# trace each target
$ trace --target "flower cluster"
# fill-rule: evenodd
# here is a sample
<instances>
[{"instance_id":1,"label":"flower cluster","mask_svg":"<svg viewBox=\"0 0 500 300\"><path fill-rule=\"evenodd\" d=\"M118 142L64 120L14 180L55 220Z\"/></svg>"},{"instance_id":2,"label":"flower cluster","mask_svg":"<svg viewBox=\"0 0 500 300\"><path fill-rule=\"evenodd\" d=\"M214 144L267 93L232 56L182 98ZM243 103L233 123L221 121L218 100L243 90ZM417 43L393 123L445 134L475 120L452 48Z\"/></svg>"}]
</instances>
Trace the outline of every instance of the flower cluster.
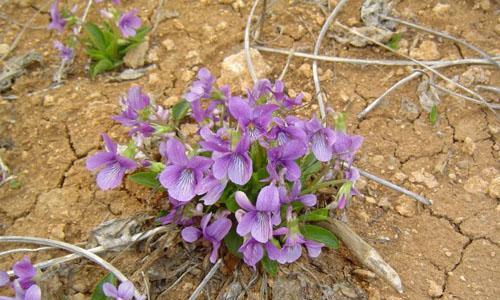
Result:
<instances>
[{"instance_id":1,"label":"flower cluster","mask_svg":"<svg viewBox=\"0 0 500 300\"><path fill-rule=\"evenodd\" d=\"M0 300L42 300L40 287L35 283L36 279L37 271L31 263L28 257L24 257L24 258L14 264L12 268L15 276L15 277L12 281L5 271L0 271L0 287L9 286L15 293L15 297L0 296Z\"/></svg>"},{"instance_id":2,"label":"flower cluster","mask_svg":"<svg viewBox=\"0 0 500 300\"><path fill-rule=\"evenodd\" d=\"M139 300L143 300L147 297L143 296L136 296L135 288L131 281L121 282L117 289L113 284L108 282L104 283L102 287L103 293L108 297L112 299L121 300L133 300L131 299Z\"/></svg>"},{"instance_id":3,"label":"flower cluster","mask_svg":"<svg viewBox=\"0 0 500 300\"><path fill-rule=\"evenodd\" d=\"M201 239L211 245L210 262L218 260L221 245L225 244L230 251L242 256L246 264L255 267L259 260L268 265L277 262L282 264L294 262L301 256L305 247L310 257L317 257L325 246L334 247L336 241L334 235L313 222L327 219L330 207L345 208L356 191L353 187L359 175L356 169L350 167L355 153L362 144L362 137L347 134L339 124L331 128L314 117L305 119L291 113L301 106L302 94L290 98L281 81L260 80L245 96L232 94L228 86L216 87L214 76L203 67L182 100L169 111L156 104L137 87L131 87L126 98L121 99L122 113L112 118L130 129L131 142L120 149L107 135L103 135L107 151L97 153L88 159L87 168L98 171L97 183L103 190L119 186L125 173L141 170L129 176L132 181L151 187L163 188L168 196L169 210L158 220L164 224L174 223L182 227L181 236L189 244ZM182 115L182 107L190 107L190 115L199 126L195 137L187 137L175 131Z\"/></svg>"},{"instance_id":4,"label":"flower cluster","mask_svg":"<svg viewBox=\"0 0 500 300\"><path fill-rule=\"evenodd\" d=\"M47 28L55 31L62 36L66 28L70 28L68 36L65 43L58 40L54 42L54 48L59 51L60 57L63 63L71 61L74 56L74 52L77 42L82 41L87 54L92 60L90 71L92 77L102 72L113 69L121 65L123 58L127 52L142 42L145 35L148 31L147 27L141 26L141 19L137 16L138 10L136 9L121 13L116 8L108 9L101 9L100 13L104 20L100 26L93 23L87 22L83 25L81 20L76 16L78 9L77 5L73 6L70 10L59 9L59 0L55 0L52 4L49 11L51 20ZM83 39L79 36L82 26L86 34ZM111 1L116 5L120 4L119 0ZM103 1L95 1L97 4Z\"/></svg>"}]
</instances>

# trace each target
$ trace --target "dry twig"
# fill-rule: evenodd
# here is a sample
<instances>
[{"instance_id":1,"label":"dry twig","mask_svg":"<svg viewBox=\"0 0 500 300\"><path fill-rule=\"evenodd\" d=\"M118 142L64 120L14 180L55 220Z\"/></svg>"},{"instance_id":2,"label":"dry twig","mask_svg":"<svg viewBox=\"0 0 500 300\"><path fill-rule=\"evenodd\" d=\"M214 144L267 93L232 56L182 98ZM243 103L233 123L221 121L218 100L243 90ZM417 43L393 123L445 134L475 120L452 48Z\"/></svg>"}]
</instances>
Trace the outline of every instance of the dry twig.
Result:
<instances>
[{"instance_id":1,"label":"dry twig","mask_svg":"<svg viewBox=\"0 0 500 300\"><path fill-rule=\"evenodd\" d=\"M199 295L204 288L215 274L219 268L222 263L222 258L219 258L218 260L213 266L209 272L198 286L190 297L189 300L196 300Z\"/></svg>"},{"instance_id":2,"label":"dry twig","mask_svg":"<svg viewBox=\"0 0 500 300\"><path fill-rule=\"evenodd\" d=\"M321 45L323 39L327 32L330 25L334 20L342 8L347 2L347 0L341 0L337 5L325 22L322 27L318 37L316 41L313 54L318 56ZM324 104L323 96L321 90L318 72L317 62L318 61L314 60L312 66L313 78L317 97L320 111L321 118L324 119L326 115L326 112Z\"/></svg>"},{"instance_id":3,"label":"dry twig","mask_svg":"<svg viewBox=\"0 0 500 300\"><path fill-rule=\"evenodd\" d=\"M332 219L318 223L323 227L329 230L341 239L347 247L359 261L360 263L368 268L390 284L395 289L400 293L403 293L403 288L401 280L399 276L391 266L385 262L378 252L361 238L344 223L335 219Z\"/></svg>"}]
</instances>

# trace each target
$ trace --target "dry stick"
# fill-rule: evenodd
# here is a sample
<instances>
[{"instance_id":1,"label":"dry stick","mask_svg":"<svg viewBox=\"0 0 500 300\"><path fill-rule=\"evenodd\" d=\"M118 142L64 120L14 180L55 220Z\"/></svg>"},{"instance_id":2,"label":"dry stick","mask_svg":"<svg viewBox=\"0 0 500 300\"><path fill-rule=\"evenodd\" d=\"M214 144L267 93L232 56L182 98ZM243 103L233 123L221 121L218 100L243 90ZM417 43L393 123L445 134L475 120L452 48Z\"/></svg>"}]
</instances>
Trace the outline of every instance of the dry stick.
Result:
<instances>
[{"instance_id":1,"label":"dry stick","mask_svg":"<svg viewBox=\"0 0 500 300\"><path fill-rule=\"evenodd\" d=\"M414 62L446 81L457 86L470 94L477 97L481 101L487 105L487 102L482 96L457 82L455 82L449 78L432 68L406 55L399 53L393 49L371 38L359 33L344 25L338 22L334 24L348 31L352 34L356 35L369 41L375 44L396 54L401 56ZM488 106L489 109L493 112L495 116L497 115L495 110Z\"/></svg>"},{"instance_id":2,"label":"dry stick","mask_svg":"<svg viewBox=\"0 0 500 300\"><path fill-rule=\"evenodd\" d=\"M30 19L23 27L22 29L16 37L6 53L1 57L0 56L0 61L3 61L15 48L24 34L26 30L30 27L34 20L41 12L41 11L46 9L50 3L51 2L47 2L44 6L36 11Z\"/></svg>"},{"instance_id":3,"label":"dry stick","mask_svg":"<svg viewBox=\"0 0 500 300\"><path fill-rule=\"evenodd\" d=\"M244 50L245 56L247 63L248 70L255 84L258 80L253 64L250 52L250 30L253 16L255 12L257 6L259 2L259 0L255 0L248 17L245 30L244 37Z\"/></svg>"},{"instance_id":4,"label":"dry stick","mask_svg":"<svg viewBox=\"0 0 500 300\"><path fill-rule=\"evenodd\" d=\"M372 174L355 167L356 166L351 166L351 168L355 168L359 171L360 175L378 183L408 196L414 200L418 201L426 205L432 205L432 200L427 199L424 197L408 190L399 186L388 181L378 177ZM343 162L344 167L348 167L348 163Z\"/></svg>"},{"instance_id":5,"label":"dry stick","mask_svg":"<svg viewBox=\"0 0 500 300\"><path fill-rule=\"evenodd\" d=\"M314 55L318 55L320 50L322 40L326 34L328 30L330 25L336 17L342 8L347 2L347 0L341 0L337 5L325 22L322 27L318 37L316 41L313 53ZM314 60L312 65L313 77L315 88L319 106L321 118L324 119L326 116L326 114L323 97L321 90L318 72L317 62L318 61Z\"/></svg>"},{"instance_id":6,"label":"dry stick","mask_svg":"<svg viewBox=\"0 0 500 300\"><path fill-rule=\"evenodd\" d=\"M460 39L454 37L446 33L437 31L432 29L421 26L407 21L384 15L377 15L383 19L384 19L396 22L423 31L433 34L433 35L440 36L462 45L478 53L482 56L487 59L498 68L500 68L500 65L494 60L493 60L491 55L475 46Z\"/></svg>"},{"instance_id":7,"label":"dry stick","mask_svg":"<svg viewBox=\"0 0 500 300\"><path fill-rule=\"evenodd\" d=\"M49 250L55 249L52 247L40 247L38 248L33 248L35 249L29 248L21 248L9 250L1 252L0 253L0 257L7 255L19 253L32 252L37 252Z\"/></svg>"},{"instance_id":8,"label":"dry stick","mask_svg":"<svg viewBox=\"0 0 500 300\"><path fill-rule=\"evenodd\" d=\"M115 275L117 279L123 282L129 281L127 277L119 270L115 267L100 257L93 253L88 250L82 248L71 244L59 241L48 239L32 237L16 236L0 236L0 243L28 243L48 246L57 248L61 249L77 254L90 260L104 268ZM140 296L134 286L136 298L141 297Z\"/></svg>"},{"instance_id":9,"label":"dry stick","mask_svg":"<svg viewBox=\"0 0 500 300\"><path fill-rule=\"evenodd\" d=\"M219 268L222 262L222 258L219 258L217 262L214 265L209 272L198 286L190 297L189 300L196 300L199 295L203 289L214 275ZM255 1L258 2L258 1L259 0Z\"/></svg>"},{"instance_id":10,"label":"dry stick","mask_svg":"<svg viewBox=\"0 0 500 300\"><path fill-rule=\"evenodd\" d=\"M254 36L254 41L258 41L261 33L262 33L264 26L265 19L266 15L267 4L267 0L263 0L263 3L261 12L261 16L259 20L259 27L255 33Z\"/></svg>"},{"instance_id":11,"label":"dry stick","mask_svg":"<svg viewBox=\"0 0 500 300\"><path fill-rule=\"evenodd\" d=\"M75 253L64 256L52 259L38 263L34 265L37 268L44 269L56 265L70 261L82 257L79 253ZM146 239L153 235L155 235L158 231L163 230L166 226L160 226L162 227L157 227L153 229L146 232L135 234L131 239L131 243L132 243ZM86 251L97 254L107 251L108 249L102 246L98 246L90 249L86 249ZM10 272L9 275L13 275Z\"/></svg>"},{"instance_id":12,"label":"dry stick","mask_svg":"<svg viewBox=\"0 0 500 300\"><path fill-rule=\"evenodd\" d=\"M283 80L283 79L287 72L290 64L293 57L292 53L294 52L292 51L291 51L287 58L286 64L285 65L282 71L282 72L278 78L278 80Z\"/></svg>"},{"instance_id":13,"label":"dry stick","mask_svg":"<svg viewBox=\"0 0 500 300\"><path fill-rule=\"evenodd\" d=\"M353 254L357 258L361 264L367 267L372 271L385 280L400 293L403 293L403 286L400 277L392 267L386 263L376 250L363 240L344 223L335 219L330 219L327 221L320 222L319 225L327 229L336 235L344 242L346 246Z\"/></svg>"},{"instance_id":14,"label":"dry stick","mask_svg":"<svg viewBox=\"0 0 500 300\"><path fill-rule=\"evenodd\" d=\"M476 89L481 89L487 91L496 93L500 93L500 87L492 86L482 85L478 85L477 84Z\"/></svg>"},{"instance_id":15,"label":"dry stick","mask_svg":"<svg viewBox=\"0 0 500 300\"><path fill-rule=\"evenodd\" d=\"M484 105L484 103L473 98L460 94L441 86L433 83L431 83L431 85L439 90L440 90L453 96L465 99L466 100L479 104ZM492 109L499 110L500 108L500 104L492 103L488 103L488 104Z\"/></svg>"},{"instance_id":16,"label":"dry stick","mask_svg":"<svg viewBox=\"0 0 500 300\"><path fill-rule=\"evenodd\" d=\"M330 62L354 64L359 65L372 65L395 66L415 66L419 64L409 60L386 60L366 59L348 58L322 55L318 55L285 49L264 47L262 46L252 46L254 49L265 52L281 54L310 59ZM489 60L478 58L471 58L469 59L430 61L419 61L422 63L431 66L438 65L444 63L448 66L462 65L467 64L491 64ZM496 56L492 58L498 60L500 56Z\"/></svg>"},{"instance_id":17,"label":"dry stick","mask_svg":"<svg viewBox=\"0 0 500 300\"><path fill-rule=\"evenodd\" d=\"M394 90L408 82L423 75L423 73L415 71L415 72L402 79L396 83L387 90L380 96L372 102L362 111L357 115L358 119L361 119L365 117L365 115L378 106L382 99L383 99ZM435 68L450 67L448 66L456 65L458 61L443 61L432 66ZM483 62L489 63L489 61L483 59ZM498 55L497 57L492 58L495 59L499 59ZM479 101L480 102L484 104L483 102ZM479 100L474 99L477 101Z\"/></svg>"}]
</instances>

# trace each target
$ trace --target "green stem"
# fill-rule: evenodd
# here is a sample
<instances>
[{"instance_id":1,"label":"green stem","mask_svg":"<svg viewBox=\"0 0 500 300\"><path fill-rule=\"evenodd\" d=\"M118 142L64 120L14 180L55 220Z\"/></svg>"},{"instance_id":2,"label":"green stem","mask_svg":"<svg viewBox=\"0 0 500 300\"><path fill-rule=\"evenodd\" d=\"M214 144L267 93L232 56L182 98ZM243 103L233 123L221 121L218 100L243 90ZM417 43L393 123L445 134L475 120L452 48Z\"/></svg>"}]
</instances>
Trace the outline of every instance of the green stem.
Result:
<instances>
[{"instance_id":1,"label":"green stem","mask_svg":"<svg viewBox=\"0 0 500 300\"><path fill-rule=\"evenodd\" d=\"M344 179L339 179L341 180L331 180L323 182L320 181L316 182L310 187L302 191L302 195L303 194L315 193L318 189L334 185L342 184L348 181Z\"/></svg>"}]
</instances>

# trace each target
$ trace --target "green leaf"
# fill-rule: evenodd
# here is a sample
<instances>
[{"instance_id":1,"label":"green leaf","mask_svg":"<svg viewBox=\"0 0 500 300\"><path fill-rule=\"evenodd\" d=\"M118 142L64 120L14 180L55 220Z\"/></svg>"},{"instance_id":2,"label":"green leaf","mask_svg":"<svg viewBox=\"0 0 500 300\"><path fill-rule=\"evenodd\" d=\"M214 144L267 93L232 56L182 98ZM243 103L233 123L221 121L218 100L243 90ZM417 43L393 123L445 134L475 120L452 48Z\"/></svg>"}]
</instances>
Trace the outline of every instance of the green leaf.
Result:
<instances>
[{"instance_id":1,"label":"green leaf","mask_svg":"<svg viewBox=\"0 0 500 300\"><path fill-rule=\"evenodd\" d=\"M303 235L307 239L319 242L324 244L328 247L337 249L339 246L339 242L335 235L328 230L319 226L307 224L300 226L300 230Z\"/></svg>"},{"instance_id":2,"label":"green leaf","mask_svg":"<svg viewBox=\"0 0 500 300\"><path fill-rule=\"evenodd\" d=\"M276 275L278 271L278 263L275 261L270 260L267 255L265 255L262 260L261 263L265 271L271 275L272 276L276 276Z\"/></svg>"},{"instance_id":3,"label":"green leaf","mask_svg":"<svg viewBox=\"0 0 500 300\"><path fill-rule=\"evenodd\" d=\"M396 50L399 48L399 42L401 39L401 34L399 33L395 33L391 38L387 44L391 49Z\"/></svg>"},{"instance_id":4,"label":"green leaf","mask_svg":"<svg viewBox=\"0 0 500 300\"><path fill-rule=\"evenodd\" d=\"M87 33L91 43L92 43L95 48L97 48L101 50L105 50L106 46L105 39L103 33L100 28L96 25L92 23L88 23L84 25L84 28Z\"/></svg>"},{"instance_id":5,"label":"green leaf","mask_svg":"<svg viewBox=\"0 0 500 300\"><path fill-rule=\"evenodd\" d=\"M172 108L172 116L174 120L178 122L184 118L187 114L190 107L190 103L184 99L179 102L175 104Z\"/></svg>"},{"instance_id":6,"label":"green leaf","mask_svg":"<svg viewBox=\"0 0 500 300\"><path fill-rule=\"evenodd\" d=\"M159 173L151 172L139 172L128 176L129 179L134 182L140 185L142 185L151 188L155 188L159 186L160 184L157 178L158 174Z\"/></svg>"},{"instance_id":7,"label":"green leaf","mask_svg":"<svg viewBox=\"0 0 500 300\"><path fill-rule=\"evenodd\" d=\"M112 69L116 66L111 62L111 61L105 58L99 61L91 67L90 72L91 78L94 79L99 74Z\"/></svg>"},{"instance_id":8,"label":"green leaf","mask_svg":"<svg viewBox=\"0 0 500 300\"><path fill-rule=\"evenodd\" d=\"M224 243L230 252L234 255L241 258L241 254L238 250L241 246L243 242L243 238L237 234L234 228L231 228L231 229L224 239Z\"/></svg>"},{"instance_id":9,"label":"green leaf","mask_svg":"<svg viewBox=\"0 0 500 300\"><path fill-rule=\"evenodd\" d=\"M322 208L311 211L310 211L303 215L299 216L299 220L302 221L321 221L326 220L329 218L328 213L328 209L326 208Z\"/></svg>"},{"instance_id":10,"label":"green leaf","mask_svg":"<svg viewBox=\"0 0 500 300\"><path fill-rule=\"evenodd\" d=\"M104 294L102 287L105 283L110 283L114 285L116 285L117 281L116 277L111 273L109 273L109 274L101 279L96 286L91 296L91 300L106 300L110 299Z\"/></svg>"},{"instance_id":11,"label":"green leaf","mask_svg":"<svg viewBox=\"0 0 500 300\"><path fill-rule=\"evenodd\" d=\"M335 124L335 128L338 132L339 131L345 132L346 130L346 122L345 115L342 113L337 113L335 118L334 120Z\"/></svg>"},{"instance_id":12,"label":"green leaf","mask_svg":"<svg viewBox=\"0 0 500 300\"><path fill-rule=\"evenodd\" d=\"M221 199L221 203L225 204L226 207L229 211L234 213L235 212L240 208L237 203L235 199L234 193L231 194L231 195L225 198L224 197L222 201Z\"/></svg>"},{"instance_id":13,"label":"green leaf","mask_svg":"<svg viewBox=\"0 0 500 300\"><path fill-rule=\"evenodd\" d=\"M437 121L438 117L438 113L437 106L435 105L433 105L431 110L429 114L429 118L431 125L435 125Z\"/></svg>"}]
</instances>

